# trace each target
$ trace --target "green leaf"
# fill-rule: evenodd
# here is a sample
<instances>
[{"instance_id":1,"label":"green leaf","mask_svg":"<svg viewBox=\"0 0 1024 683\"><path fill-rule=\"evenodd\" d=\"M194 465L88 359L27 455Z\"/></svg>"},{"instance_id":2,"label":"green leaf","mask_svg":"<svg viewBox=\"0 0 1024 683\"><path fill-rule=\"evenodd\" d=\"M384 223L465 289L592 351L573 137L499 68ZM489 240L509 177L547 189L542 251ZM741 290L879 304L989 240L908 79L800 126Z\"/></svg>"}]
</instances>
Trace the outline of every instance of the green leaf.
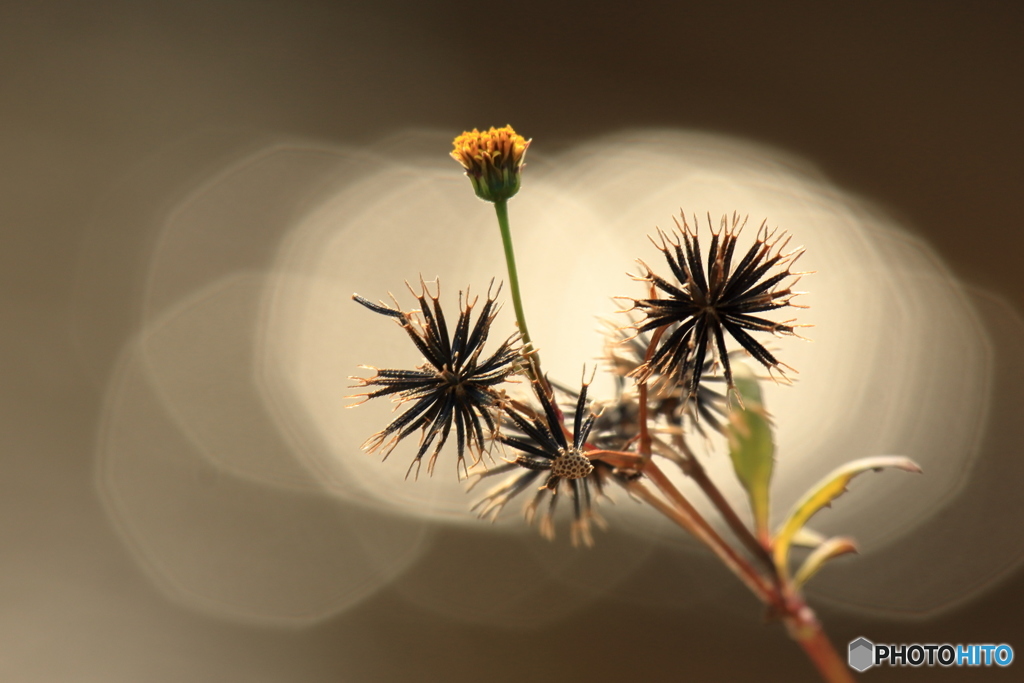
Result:
<instances>
[{"instance_id":1,"label":"green leaf","mask_svg":"<svg viewBox=\"0 0 1024 683\"><path fill-rule=\"evenodd\" d=\"M741 397L741 405L731 409L726 430L730 455L736 475L748 494L757 532L758 538L767 544L769 537L769 488L774 462L774 447L771 424L763 406L759 384L751 372L736 372L735 385Z\"/></svg>"},{"instance_id":2,"label":"green leaf","mask_svg":"<svg viewBox=\"0 0 1024 683\"><path fill-rule=\"evenodd\" d=\"M794 582L797 588L801 587L829 560L842 555L858 552L858 548L852 539L845 537L834 537L823 542L812 552L808 556L795 575Z\"/></svg>"},{"instance_id":3,"label":"green leaf","mask_svg":"<svg viewBox=\"0 0 1024 683\"><path fill-rule=\"evenodd\" d=\"M868 471L879 471L885 468L892 467L916 473L921 473L920 467L910 459L898 456L877 456L857 460L839 467L823 479L815 486L794 506L785 522L780 527L773 542L776 565L783 574L787 573L788 552L795 535L807 522L811 517L845 492L850 481L859 474Z\"/></svg>"}]
</instances>

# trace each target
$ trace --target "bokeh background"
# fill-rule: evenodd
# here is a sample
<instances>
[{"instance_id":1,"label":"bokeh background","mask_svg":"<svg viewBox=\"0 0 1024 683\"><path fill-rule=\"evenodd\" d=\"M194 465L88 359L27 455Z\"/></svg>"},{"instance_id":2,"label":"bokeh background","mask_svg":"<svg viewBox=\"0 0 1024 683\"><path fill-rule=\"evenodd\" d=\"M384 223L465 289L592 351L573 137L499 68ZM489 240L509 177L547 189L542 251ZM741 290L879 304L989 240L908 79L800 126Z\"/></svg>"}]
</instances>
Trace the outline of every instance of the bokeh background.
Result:
<instances>
[{"instance_id":1,"label":"bokeh background","mask_svg":"<svg viewBox=\"0 0 1024 683\"><path fill-rule=\"evenodd\" d=\"M732 135L803 159L836 185L870 203L931 245L955 276L1000 298L1010 310L1024 310L1019 229L1024 173L1022 9L1011 4L860 3L855 9L806 3L596 6L589 3L525 3L489 8L474 4L265 2L4 4L0 9L0 316L0 433L3 620L0 679L7 681L194 681L747 680L814 680L804 657L713 564L687 563L650 545L613 535L589 558L521 536L432 522L410 524L289 486L239 489L229 469L116 471L148 494L121 509L111 501L102 452L110 444L110 387L130 385L125 356L155 298L154 254L167 254L166 227L187 196L233 163L269 145L358 149L411 129L448 130L511 123L535 140L535 164L622 129L674 129ZM878 642L1004 642L1024 648L1024 575L1010 571L964 602L922 619L824 604L819 611L838 647L861 635ZM146 424L131 447L175 458L190 448L173 424ZM259 594L288 619L251 618L188 591L196 585L222 596ZM155 520L167 556L189 560L167 579L130 526L134 519ZM1014 678L1009 671L875 670L875 678ZM250 585L252 567L297 549L305 569ZM292 173L263 180L267 194L290 182L293 201L321 178L306 161ZM247 273L275 236L218 244ZM588 563L611 568L584 593L558 587ZM188 338L209 324L211 348L243 326L213 318L180 332ZM1020 449L1010 442L986 472L1012 471ZM359 546L370 559L355 570L346 563L346 548ZM118 398L145 420L145 393ZM963 531L978 536L1007 522L995 517ZM916 576L894 572L891 583L913 585L927 578L918 566ZM533 590L533 568L561 578ZM350 584L333 591L331 575L347 577ZM386 244L365 257L387 262ZM324 594L282 587L326 586ZM1011 395L1000 410L1020 412ZM222 550L260 548L249 557Z\"/></svg>"}]
</instances>

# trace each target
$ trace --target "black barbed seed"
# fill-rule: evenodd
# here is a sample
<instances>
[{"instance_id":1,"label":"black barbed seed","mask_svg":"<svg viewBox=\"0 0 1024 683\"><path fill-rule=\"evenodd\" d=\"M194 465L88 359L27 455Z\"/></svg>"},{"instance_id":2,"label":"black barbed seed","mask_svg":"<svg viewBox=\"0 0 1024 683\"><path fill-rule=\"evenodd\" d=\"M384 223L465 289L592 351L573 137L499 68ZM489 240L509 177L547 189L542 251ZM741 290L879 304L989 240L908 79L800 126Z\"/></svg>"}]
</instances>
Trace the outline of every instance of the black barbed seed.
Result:
<instances>
[{"instance_id":1,"label":"black barbed seed","mask_svg":"<svg viewBox=\"0 0 1024 683\"><path fill-rule=\"evenodd\" d=\"M382 304L376 304L353 292L352 299L369 309L380 314L392 317L403 318L404 314L399 310L394 309Z\"/></svg>"}]
</instances>

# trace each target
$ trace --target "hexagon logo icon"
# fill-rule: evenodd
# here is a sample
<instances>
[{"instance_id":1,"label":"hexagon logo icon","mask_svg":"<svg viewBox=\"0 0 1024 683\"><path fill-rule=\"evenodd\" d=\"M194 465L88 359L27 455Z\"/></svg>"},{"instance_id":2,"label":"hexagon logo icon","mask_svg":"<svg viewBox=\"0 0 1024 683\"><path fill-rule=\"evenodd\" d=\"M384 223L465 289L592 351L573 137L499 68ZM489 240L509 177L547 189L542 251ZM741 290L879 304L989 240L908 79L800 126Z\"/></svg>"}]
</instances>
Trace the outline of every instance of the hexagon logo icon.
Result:
<instances>
[{"instance_id":1,"label":"hexagon logo icon","mask_svg":"<svg viewBox=\"0 0 1024 683\"><path fill-rule=\"evenodd\" d=\"M849 643L848 665L858 672L862 672L874 665L873 658L874 644L870 641L861 637Z\"/></svg>"}]
</instances>

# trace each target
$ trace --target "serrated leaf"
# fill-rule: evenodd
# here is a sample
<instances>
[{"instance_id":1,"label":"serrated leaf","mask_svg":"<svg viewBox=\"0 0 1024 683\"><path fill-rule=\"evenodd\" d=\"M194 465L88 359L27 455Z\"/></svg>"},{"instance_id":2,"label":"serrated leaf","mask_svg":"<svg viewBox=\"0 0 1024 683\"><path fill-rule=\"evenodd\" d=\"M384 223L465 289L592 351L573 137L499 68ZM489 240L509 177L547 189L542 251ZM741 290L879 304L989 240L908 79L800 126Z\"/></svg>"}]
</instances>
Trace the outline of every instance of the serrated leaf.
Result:
<instances>
[{"instance_id":1,"label":"serrated leaf","mask_svg":"<svg viewBox=\"0 0 1024 683\"><path fill-rule=\"evenodd\" d=\"M780 527L773 542L776 565L783 573L787 573L788 551L795 535L807 522L811 517L845 492L848 484L856 476L867 471L879 471L886 468L895 468L917 473L921 472L920 467L908 458L897 456L877 456L857 460L846 464L833 471L812 488L793 508L785 521Z\"/></svg>"},{"instance_id":2,"label":"serrated leaf","mask_svg":"<svg viewBox=\"0 0 1024 683\"><path fill-rule=\"evenodd\" d=\"M736 373L735 384L743 403L730 411L726 432L730 455L736 475L748 494L758 536L765 543L769 538L769 489L774 461L774 447L771 424L763 407L760 388L752 373Z\"/></svg>"},{"instance_id":3,"label":"serrated leaf","mask_svg":"<svg viewBox=\"0 0 1024 683\"><path fill-rule=\"evenodd\" d=\"M833 537L821 543L814 551L810 553L796 573L794 579L794 583L798 589L803 586L827 561L844 554L857 553L858 549L854 541L846 537Z\"/></svg>"}]
</instances>

